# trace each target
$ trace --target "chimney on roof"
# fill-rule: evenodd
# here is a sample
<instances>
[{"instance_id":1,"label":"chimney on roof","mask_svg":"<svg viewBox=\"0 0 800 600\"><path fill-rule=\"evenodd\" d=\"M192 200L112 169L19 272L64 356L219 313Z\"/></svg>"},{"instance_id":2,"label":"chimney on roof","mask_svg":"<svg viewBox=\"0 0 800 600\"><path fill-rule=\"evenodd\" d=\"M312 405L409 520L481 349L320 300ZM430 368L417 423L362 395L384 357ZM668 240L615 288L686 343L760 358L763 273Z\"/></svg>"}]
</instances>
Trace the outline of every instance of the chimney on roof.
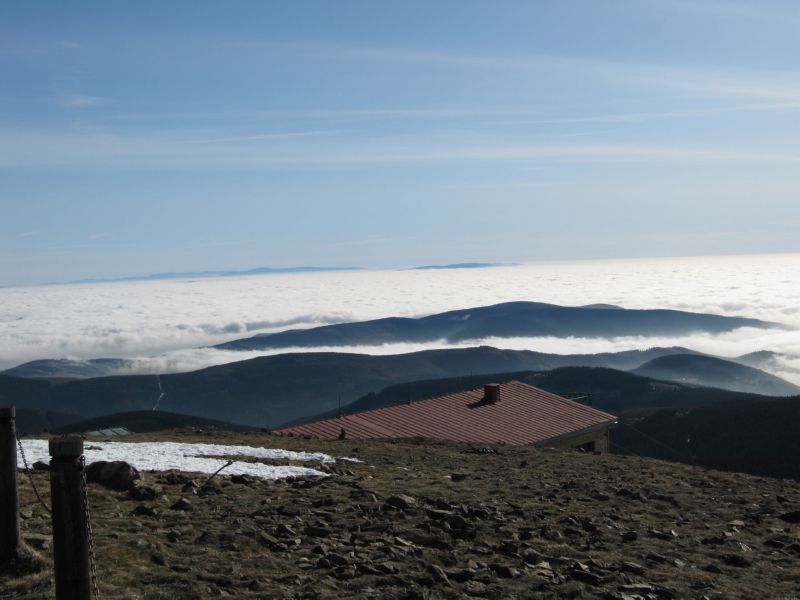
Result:
<instances>
[{"instance_id":1,"label":"chimney on roof","mask_svg":"<svg viewBox=\"0 0 800 600\"><path fill-rule=\"evenodd\" d=\"M497 404L500 400L500 385L496 383L489 383L484 385L484 402L491 404Z\"/></svg>"}]
</instances>

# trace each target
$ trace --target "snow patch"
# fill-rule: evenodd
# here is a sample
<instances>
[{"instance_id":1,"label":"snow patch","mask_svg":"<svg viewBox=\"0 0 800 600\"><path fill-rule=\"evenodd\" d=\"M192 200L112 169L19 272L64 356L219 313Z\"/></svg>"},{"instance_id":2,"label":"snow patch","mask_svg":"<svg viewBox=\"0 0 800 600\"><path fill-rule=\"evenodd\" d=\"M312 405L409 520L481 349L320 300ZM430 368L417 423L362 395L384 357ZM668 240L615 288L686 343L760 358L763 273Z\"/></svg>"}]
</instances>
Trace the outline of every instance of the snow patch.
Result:
<instances>
[{"instance_id":1,"label":"snow patch","mask_svg":"<svg viewBox=\"0 0 800 600\"><path fill-rule=\"evenodd\" d=\"M227 463L227 459L211 457L250 457L260 459L329 463L334 463L338 460L358 461L351 459L336 458L323 453L298 452L286 450L234 445L164 442L99 442L85 441L84 453L87 464L100 461L125 461L141 471L163 471L174 470L212 474ZM228 475L247 475L270 480L292 477L326 477L326 473L311 468L295 466L276 466L249 462L235 461L223 471ZM29 464L38 461L50 462L47 440L23 440L22 444ZM23 465L22 458L18 453L18 465Z\"/></svg>"}]
</instances>

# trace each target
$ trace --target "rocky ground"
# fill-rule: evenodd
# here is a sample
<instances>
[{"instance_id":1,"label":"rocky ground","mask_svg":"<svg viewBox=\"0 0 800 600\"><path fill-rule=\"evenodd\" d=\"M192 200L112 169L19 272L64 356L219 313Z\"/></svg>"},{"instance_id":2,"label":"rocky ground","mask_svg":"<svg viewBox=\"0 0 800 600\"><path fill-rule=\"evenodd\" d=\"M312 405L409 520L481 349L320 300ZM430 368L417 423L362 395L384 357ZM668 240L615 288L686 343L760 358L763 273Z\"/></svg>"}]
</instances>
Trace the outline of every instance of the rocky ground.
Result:
<instances>
[{"instance_id":1,"label":"rocky ground","mask_svg":"<svg viewBox=\"0 0 800 600\"><path fill-rule=\"evenodd\" d=\"M244 444L318 451L359 458L363 463L336 463L329 478L271 482L219 475L207 487L198 487L208 477L183 473L142 473L144 487L134 494L89 484L100 593L102 598L595 598L800 598L800 483L710 471L682 465L636 458L507 447L485 447L416 441L389 442L321 441L256 434L200 434L188 432L130 437L131 441L162 439ZM27 477L19 473L24 536L50 565L50 520L35 499ZM18 578L0 575L0 598L53 598L50 570ZM33 476L39 488L48 492L48 474L40 471Z\"/></svg>"}]
</instances>

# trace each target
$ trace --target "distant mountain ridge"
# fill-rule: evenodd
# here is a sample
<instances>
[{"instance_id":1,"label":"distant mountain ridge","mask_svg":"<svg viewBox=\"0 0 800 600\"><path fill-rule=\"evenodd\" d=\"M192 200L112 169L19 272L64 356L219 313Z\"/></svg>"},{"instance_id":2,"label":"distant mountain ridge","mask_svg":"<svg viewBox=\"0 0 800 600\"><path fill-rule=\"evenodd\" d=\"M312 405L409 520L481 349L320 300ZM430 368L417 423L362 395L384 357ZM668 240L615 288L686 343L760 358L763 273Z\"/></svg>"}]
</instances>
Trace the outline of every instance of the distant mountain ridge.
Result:
<instances>
[{"instance_id":1,"label":"distant mountain ridge","mask_svg":"<svg viewBox=\"0 0 800 600\"><path fill-rule=\"evenodd\" d=\"M710 356L694 354L673 354L654 358L631 372L651 378L677 382L682 384L724 388L749 393L757 393L775 396L786 396L800 394L800 387L756 368L739 363Z\"/></svg>"},{"instance_id":2,"label":"distant mountain ridge","mask_svg":"<svg viewBox=\"0 0 800 600\"><path fill-rule=\"evenodd\" d=\"M172 272L158 273L140 276L133 276L114 278L96 278L73 281L67 283L74 284L101 283L181 279L214 278L271 274L307 273L363 270L362 267L349 266L345 267L328 267L302 266L300 267L287 267L283 268L261 267L245 270L182 272Z\"/></svg>"},{"instance_id":3,"label":"distant mountain ridge","mask_svg":"<svg viewBox=\"0 0 800 600\"><path fill-rule=\"evenodd\" d=\"M587 366L631 370L659 356L691 353L683 348L667 348L588 355L557 355L526 351L504 350L484 346L377 356L347 353L294 353L273 355L208 368L193 372L163 375L134 375L103 377L57 382L0 375L0 401L31 409L77 414L85 418L118 412L152 410L163 391L159 406L162 410L260 427L276 427L304 417L312 417L348 404L368 394L395 384L429 379L521 371L547 371L567 366Z\"/></svg>"},{"instance_id":4,"label":"distant mountain ridge","mask_svg":"<svg viewBox=\"0 0 800 600\"><path fill-rule=\"evenodd\" d=\"M129 375L143 375L134 371L135 361L127 359L98 358L81 360L71 359L46 359L28 362L1 372L0 375L8 375L21 378L40 379L57 382L70 380ZM635 368L652 358L669 354L689 354L695 351L680 347L657 348L609 353L563 355L542 353L533 351L502 351L487 346L485 347L498 352L508 352L507 356L511 356L518 352L525 356L537 357L537 368L548 368L575 364L597 366L606 366L626 370ZM433 351L431 352L465 352L469 354L480 350L476 347ZM346 355L351 353L308 353L320 355ZM157 373L145 373L152 376Z\"/></svg>"},{"instance_id":5,"label":"distant mountain ridge","mask_svg":"<svg viewBox=\"0 0 800 600\"><path fill-rule=\"evenodd\" d=\"M418 343L442 341L455 343L492 337L605 337L689 334L695 332L718 333L731 331L741 327L774 328L780 325L755 319L660 309L627 309L606 305L578 307L569 307L533 302L508 302L495 305L450 311L419 318L406 318L394 317L263 334L219 344L215 348L229 350L244 350L377 345L393 343Z\"/></svg>"},{"instance_id":6,"label":"distant mountain ridge","mask_svg":"<svg viewBox=\"0 0 800 600\"><path fill-rule=\"evenodd\" d=\"M126 359L104 358L82 360L74 359L44 359L28 362L1 372L2 374L23 378L55 380L81 379L117 375L132 368L134 361Z\"/></svg>"},{"instance_id":7,"label":"distant mountain ridge","mask_svg":"<svg viewBox=\"0 0 800 600\"><path fill-rule=\"evenodd\" d=\"M479 269L503 266L516 266L515 263L508 264L506 263L493 263L471 262L466 262L462 263L458 263L435 265L424 265L410 268L409 270L438 270L461 269Z\"/></svg>"},{"instance_id":8,"label":"distant mountain ridge","mask_svg":"<svg viewBox=\"0 0 800 600\"><path fill-rule=\"evenodd\" d=\"M249 425L275 427L304 416L312 416L351 402L372 391L406 381L487 373L544 370L574 364L630 369L661 355L675 353L676 349L657 349L593 355L555 355L526 351L500 350L489 346L460 349L434 350L394 355L374 356L362 354L309 352L273 355L208 368L193 372L163 375L125 375L76 380L57 383L0 375L0 400L6 399L20 407L75 413L87 418L111 413L152 409L160 395L159 383L165 394L159 408L169 411Z\"/></svg>"},{"instance_id":9,"label":"distant mountain ridge","mask_svg":"<svg viewBox=\"0 0 800 600\"><path fill-rule=\"evenodd\" d=\"M306 266L296 267L259 267L241 270L222 270L154 273L150 274L103 278L90 278L64 282L51 282L44 285L80 284L124 282L163 280L215 278L278 274L356 271L364 270L364 267L356 266L332 267ZM489 268L503 266L516 266L517 263L495 263L466 262L438 265L424 265L411 267L407 270L475 269Z\"/></svg>"}]
</instances>

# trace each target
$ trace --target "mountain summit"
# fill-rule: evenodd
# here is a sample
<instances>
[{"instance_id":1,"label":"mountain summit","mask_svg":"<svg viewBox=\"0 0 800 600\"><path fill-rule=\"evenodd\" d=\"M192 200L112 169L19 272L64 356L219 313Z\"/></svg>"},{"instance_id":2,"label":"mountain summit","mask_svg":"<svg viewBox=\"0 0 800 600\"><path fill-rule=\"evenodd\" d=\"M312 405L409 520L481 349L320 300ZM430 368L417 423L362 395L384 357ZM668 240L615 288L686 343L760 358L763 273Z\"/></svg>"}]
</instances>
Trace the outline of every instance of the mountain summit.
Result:
<instances>
[{"instance_id":1,"label":"mountain summit","mask_svg":"<svg viewBox=\"0 0 800 600\"><path fill-rule=\"evenodd\" d=\"M444 341L454 343L491 337L613 337L626 336L683 335L695 332L716 333L728 332L743 327L772 328L780 325L755 319L660 309L627 309L605 305L599 306L568 307L536 302L509 302L488 306L451 311L418 318L391 317L360 322L329 325L299 330L290 330L231 341L215 346L219 349L242 350L369 345L396 343Z\"/></svg>"}]
</instances>

